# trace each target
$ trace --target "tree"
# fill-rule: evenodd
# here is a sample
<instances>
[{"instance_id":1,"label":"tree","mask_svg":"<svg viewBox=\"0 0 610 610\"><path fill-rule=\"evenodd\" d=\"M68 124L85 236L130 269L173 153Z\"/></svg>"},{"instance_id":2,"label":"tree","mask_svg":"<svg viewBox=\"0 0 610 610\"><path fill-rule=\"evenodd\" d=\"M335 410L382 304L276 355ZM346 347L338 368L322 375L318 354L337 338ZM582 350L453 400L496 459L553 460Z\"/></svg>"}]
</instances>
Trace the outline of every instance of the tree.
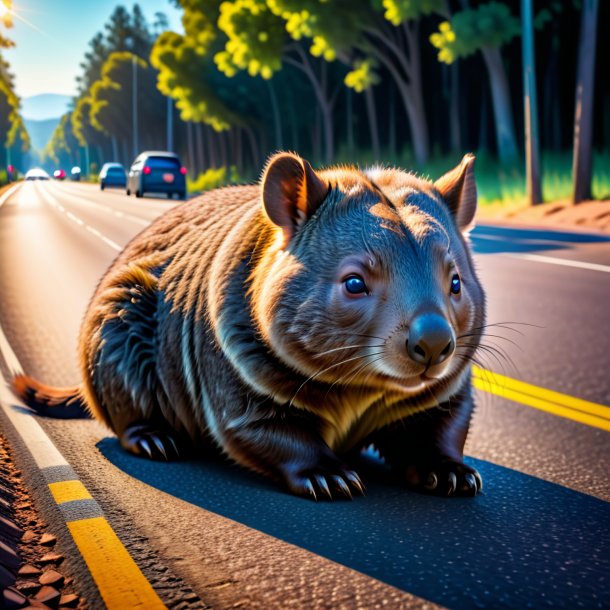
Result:
<instances>
[{"instance_id":1,"label":"tree","mask_svg":"<svg viewBox=\"0 0 610 610\"><path fill-rule=\"evenodd\" d=\"M463 10L454 14L449 21L442 22L439 26L439 31L430 36L431 43L439 49L438 60L450 64L460 58L469 56L480 50L487 70L491 90L494 113L498 154L502 162L513 162L518 155L508 79L501 55L500 48L520 33L520 24L518 19L511 14L507 5L493 1L475 8Z\"/></svg>"},{"instance_id":2,"label":"tree","mask_svg":"<svg viewBox=\"0 0 610 610\"><path fill-rule=\"evenodd\" d=\"M120 159L127 163L130 155L119 152L118 140L121 141L123 151L129 150L127 143L131 141L133 133L133 118L129 112L125 112L124 108L130 108L133 95L133 82L132 73L134 60L137 66L138 108L138 122L148 127L141 135L141 140L144 147L153 147L162 140L166 109L165 99L156 88L156 73L144 60L129 52L116 52L110 54L102 67L101 79L91 85L89 97L90 102L89 117L92 127L108 136L111 140L113 149L113 158Z\"/></svg>"},{"instance_id":3,"label":"tree","mask_svg":"<svg viewBox=\"0 0 610 610\"><path fill-rule=\"evenodd\" d=\"M574 189L573 194L573 202L577 204L592 197L591 189L593 134L592 128L593 120L593 107L595 54L597 23L598 0L583 0L577 74L574 131L573 174Z\"/></svg>"}]
</instances>

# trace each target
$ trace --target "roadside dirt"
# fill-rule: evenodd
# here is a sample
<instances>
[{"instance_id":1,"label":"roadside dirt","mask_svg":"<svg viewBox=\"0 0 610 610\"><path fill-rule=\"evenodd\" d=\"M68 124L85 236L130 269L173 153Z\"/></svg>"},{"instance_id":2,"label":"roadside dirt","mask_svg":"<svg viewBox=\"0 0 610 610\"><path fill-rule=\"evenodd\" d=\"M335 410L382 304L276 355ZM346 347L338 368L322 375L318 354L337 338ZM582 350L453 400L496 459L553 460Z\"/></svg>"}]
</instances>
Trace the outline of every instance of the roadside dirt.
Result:
<instances>
[{"instance_id":1,"label":"roadside dirt","mask_svg":"<svg viewBox=\"0 0 610 610\"><path fill-rule=\"evenodd\" d=\"M22 479L21 473L14 464L8 441L0 434L0 608L19 609L37 608L38 610L75 608L79 610L88 610L88 604L75 588L72 578L62 573L61 565L65 557L56 547L57 539L38 514Z\"/></svg>"},{"instance_id":2,"label":"roadside dirt","mask_svg":"<svg viewBox=\"0 0 610 610\"><path fill-rule=\"evenodd\" d=\"M561 200L531 207L503 205L480 206L478 212L478 221L499 222L503 224L537 226L567 230L574 229L599 231L610 234L610 200L596 201L589 201L574 205L569 200Z\"/></svg>"}]
</instances>

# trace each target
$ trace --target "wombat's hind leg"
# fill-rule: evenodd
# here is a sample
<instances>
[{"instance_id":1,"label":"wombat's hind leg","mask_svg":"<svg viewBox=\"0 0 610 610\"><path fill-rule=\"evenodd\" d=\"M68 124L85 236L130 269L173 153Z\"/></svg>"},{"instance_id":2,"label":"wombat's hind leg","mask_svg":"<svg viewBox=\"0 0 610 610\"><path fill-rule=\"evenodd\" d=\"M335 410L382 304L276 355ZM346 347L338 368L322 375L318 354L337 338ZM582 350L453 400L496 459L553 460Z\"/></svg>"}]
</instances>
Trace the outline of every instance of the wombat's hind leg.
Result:
<instances>
[{"instance_id":1,"label":"wombat's hind leg","mask_svg":"<svg viewBox=\"0 0 610 610\"><path fill-rule=\"evenodd\" d=\"M129 425L120 436L120 443L123 448L136 455L149 458L149 459L166 461L175 460L185 455L186 449L176 434L161 429L150 422L145 422Z\"/></svg>"}]
</instances>

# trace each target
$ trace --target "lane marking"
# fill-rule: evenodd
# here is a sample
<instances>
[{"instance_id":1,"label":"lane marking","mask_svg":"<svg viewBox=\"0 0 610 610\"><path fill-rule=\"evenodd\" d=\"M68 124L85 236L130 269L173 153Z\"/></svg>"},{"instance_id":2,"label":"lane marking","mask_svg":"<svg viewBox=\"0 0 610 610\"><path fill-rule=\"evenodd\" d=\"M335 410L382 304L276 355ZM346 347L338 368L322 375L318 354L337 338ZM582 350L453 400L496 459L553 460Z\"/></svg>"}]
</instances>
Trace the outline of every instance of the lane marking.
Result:
<instances>
[{"instance_id":1,"label":"lane marking","mask_svg":"<svg viewBox=\"0 0 610 610\"><path fill-rule=\"evenodd\" d=\"M21 184L20 182L15 184L3 193L0 197L0 208L6 202L21 185L22 183Z\"/></svg>"},{"instance_id":2,"label":"lane marking","mask_svg":"<svg viewBox=\"0 0 610 610\"><path fill-rule=\"evenodd\" d=\"M140 608L144 610L154 610L165 607L104 517L95 517L68 522L67 525L74 539L80 541L79 549L100 591L108 609ZM113 561L107 561L111 557Z\"/></svg>"},{"instance_id":3,"label":"lane marking","mask_svg":"<svg viewBox=\"0 0 610 610\"><path fill-rule=\"evenodd\" d=\"M50 439L34 416L23 408L14 407L16 400L9 391L6 383L0 383L0 406L17 432L39 468L76 544L87 566L108 610L123 610L127 608L139 608L149 610L162 610L166 607L118 537L105 517L102 509L75 474L72 468ZM0 326L0 349L9 369L14 373L22 373L23 369Z\"/></svg>"},{"instance_id":4,"label":"lane marking","mask_svg":"<svg viewBox=\"0 0 610 610\"><path fill-rule=\"evenodd\" d=\"M79 479L49 483L48 486L57 504L78 500L92 499L91 495Z\"/></svg>"},{"instance_id":5,"label":"lane marking","mask_svg":"<svg viewBox=\"0 0 610 610\"><path fill-rule=\"evenodd\" d=\"M600 264L581 261L575 261L567 259L546 256L533 254L519 253L504 253L504 256L542 263L583 269L608 273L610 273L610 266Z\"/></svg>"},{"instance_id":6,"label":"lane marking","mask_svg":"<svg viewBox=\"0 0 610 610\"><path fill-rule=\"evenodd\" d=\"M79 202L86 201L87 204L100 208L104 211L115 215L120 218L126 218L143 226L148 226L158 215L157 213L153 218L149 220L129 213L114 209L112 206L99 203L87 197L73 191L64 184L63 185L56 184L51 188L56 188L64 195L74 200L78 200ZM120 201L123 203L134 203L126 199L125 201Z\"/></svg>"},{"instance_id":7,"label":"lane marking","mask_svg":"<svg viewBox=\"0 0 610 610\"><path fill-rule=\"evenodd\" d=\"M82 227L118 252L122 251L123 247L101 233L101 232L87 224L81 219L71 212L67 211L59 202L56 198L47 191L42 190L38 192L44 200L53 207L57 209L61 212L66 215L67 218Z\"/></svg>"},{"instance_id":8,"label":"lane marking","mask_svg":"<svg viewBox=\"0 0 610 610\"><path fill-rule=\"evenodd\" d=\"M610 432L610 407L578 398L517 380L477 367L473 367L473 384L475 388L549 413Z\"/></svg>"}]
</instances>

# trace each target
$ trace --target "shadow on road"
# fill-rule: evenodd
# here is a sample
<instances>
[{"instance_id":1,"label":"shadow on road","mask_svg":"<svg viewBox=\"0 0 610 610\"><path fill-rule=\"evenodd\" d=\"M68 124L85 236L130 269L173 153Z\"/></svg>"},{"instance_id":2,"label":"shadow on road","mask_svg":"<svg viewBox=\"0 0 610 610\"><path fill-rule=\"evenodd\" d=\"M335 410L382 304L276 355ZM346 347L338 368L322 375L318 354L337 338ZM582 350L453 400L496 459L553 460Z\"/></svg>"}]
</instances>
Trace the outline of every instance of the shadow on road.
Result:
<instances>
[{"instance_id":1,"label":"shadow on road","mask_svg":"<svg viewBox=\"0 0 610 610\"><path fill-rule=\"evenodd\" d=\"M104 439L97 445L104 456L125 473L178 498L318 554L421 597L452 608L602 608L610 605L610 528L610 504L521 473L478 460L467 460L482 473L486 490L478 498L436 498L414 493L390 484L387 473L381 473L378 466L368 467L364 477L368 496L356 500L318 503L290 496L259 477L234 466L208 460L171 463L157 463L131 456L121 449L116 439Z\"/></svg>"},{"instance_id":2,"label":"shadow on road","mask_svg":"<svg viewBox=\"0 0 610 610\"><path fill-rule=\"evenodd\" d=\"M610 242L610 237L592 234L564 231L551 231L536 229L526 229L485 225L478 225L471 234L471 240L476 254L540 252L552 250L565 250L581 244L604 243Z\"/></svg>"}]
</instances>

